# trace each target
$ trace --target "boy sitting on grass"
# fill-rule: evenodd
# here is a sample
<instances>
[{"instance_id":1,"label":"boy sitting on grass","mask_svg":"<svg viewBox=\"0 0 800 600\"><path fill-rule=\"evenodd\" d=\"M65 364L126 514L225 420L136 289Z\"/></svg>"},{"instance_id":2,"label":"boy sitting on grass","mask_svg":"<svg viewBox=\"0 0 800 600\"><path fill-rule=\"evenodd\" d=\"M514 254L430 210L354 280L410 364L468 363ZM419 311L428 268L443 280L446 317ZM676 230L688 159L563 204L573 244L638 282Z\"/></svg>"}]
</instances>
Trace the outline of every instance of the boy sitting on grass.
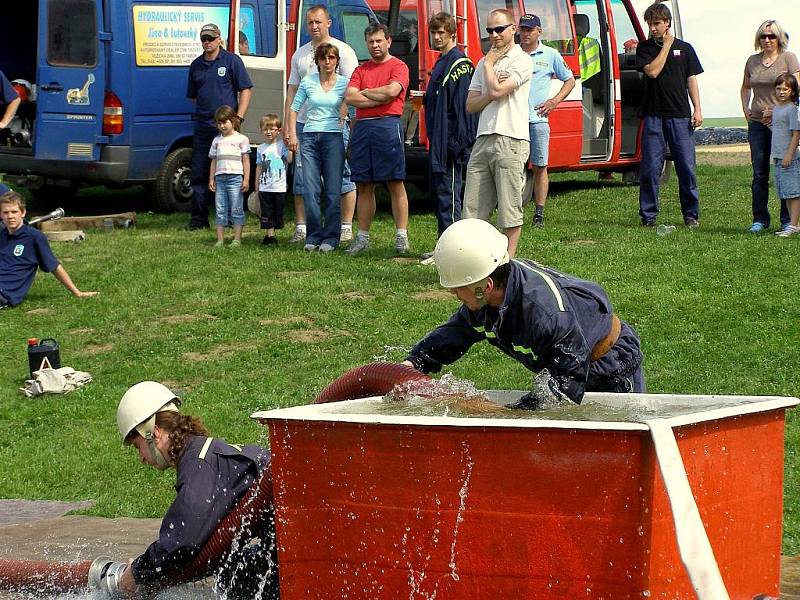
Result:
<instances>
[{"instance_id":1,"label":"boy sitting on grass","mask_svg":"<svg viewBox=\"0 0 800 600\"><path fill-rule=\"evenodd\" d=\"M34 280L37 268L53 274L75 297L95 296L98 292L83 292L76 287L67 272L53 254L46 237L42 232L25 223L26 207L24 199L18 193L11 191L0 196L0 217L5 227L0 229L0 309L20 304L25 298Z\"/></svg>"}]
</instances>

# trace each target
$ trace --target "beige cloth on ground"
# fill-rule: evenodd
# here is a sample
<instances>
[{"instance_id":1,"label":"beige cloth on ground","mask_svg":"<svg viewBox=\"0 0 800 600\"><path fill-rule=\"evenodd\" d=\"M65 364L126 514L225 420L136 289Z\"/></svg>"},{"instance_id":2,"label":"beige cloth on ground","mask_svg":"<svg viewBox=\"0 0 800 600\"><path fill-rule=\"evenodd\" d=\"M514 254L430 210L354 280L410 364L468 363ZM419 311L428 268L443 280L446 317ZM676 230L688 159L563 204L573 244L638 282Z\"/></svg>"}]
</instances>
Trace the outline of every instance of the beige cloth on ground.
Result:
<instances>
[{"instance_id":1,"label":"beige cloth on ground","mask_svg":"<svg viewBox=\"0 0 800 600\"><path fill-rule=\"evenodd\" d=\"M87 372L76 371L70 367L63 367L58 369L46 368L33 372L33 379L26 380L24 387L19 389L28 397L38 396L45 393L64 394L83 386L92 380L91 374Z\"/></svg>"}]
</instances>

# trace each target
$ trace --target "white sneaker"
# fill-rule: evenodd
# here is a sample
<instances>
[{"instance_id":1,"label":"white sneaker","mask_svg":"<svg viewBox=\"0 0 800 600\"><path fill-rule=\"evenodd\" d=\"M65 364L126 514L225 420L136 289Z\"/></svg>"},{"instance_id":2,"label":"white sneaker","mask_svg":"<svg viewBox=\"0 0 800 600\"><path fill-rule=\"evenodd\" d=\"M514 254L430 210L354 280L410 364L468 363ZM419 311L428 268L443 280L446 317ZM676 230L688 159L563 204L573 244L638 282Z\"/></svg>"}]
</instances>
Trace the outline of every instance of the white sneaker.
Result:
<instances>
[{"instance_id":1,"label":"white sneaker","mask_svg":"<svg viewBox=\"0 0 800 600\"><path fill-rule=\"evenodd\" d=\"M296 228L293 235L290 239L290 243L297 243L305 241L306 237L306 231L302 229Z\"/></svg>"},{"instance_id":2,"label":"white sneaker","mask_svg":"<svg viewBox=\"0 0 800 600\"><path fill-rule=\"evenodd\" d=\"M342 228L340 235L340 243L345 243L351 241L353 238L353 233L351 228Z\"/></svg>"},{"instance_id":3,"label":"white sneaker","mask_svg":"<svg viewBox=\"0 0 800 600\"><path fill-rule=\"evenodd\" d=\"M309 243L304 245L304 251L312 253L318 250L319 247L317 245Z\"/></svg>"},{"instance_id":4,"label":"white sneaker","mask_svg":"<svg viewBox=\"0 0 800 600\"><path fill-rule=\"evenodd\" d=\"M327 253L331 252L335 250L335 248L333 245L326 243L322 243L319 247L319 251L323 253Z\"/></svg>"},{"instance_id":5,"label":"white sneaker","mask_svg":"<svg viewBox=\"0 0 800 600\"><path fill-rule=\"evenodd\" d=\"M355 239L345 251L345 253L352 256L360 253L365 251L369 249L370 242L369 238L364 237L357 235Z\"/></svg>"},{"instance_id":6,"label":"white sneaker","mask_svg":"<svg viewBox=\"0 0 800 600\"><path fill-rule=\"evenodd\" d=\"M394 248L396 254L404 255L408 253L410 249L410 243L408 237L403 235L398 234L395 241Z\"/></svg>"},{"instance_id":7,"label":"white sneaker","mask_svg":"<svg viewBox=\"0 0 800 600\"><path fill-rule=\"evenodd\" d=\"M800 233L800 226L796 227L791 225L786 225L784 228L777 232L776 231L776 236L785 238Z\"/></svg>"}]
</instances>

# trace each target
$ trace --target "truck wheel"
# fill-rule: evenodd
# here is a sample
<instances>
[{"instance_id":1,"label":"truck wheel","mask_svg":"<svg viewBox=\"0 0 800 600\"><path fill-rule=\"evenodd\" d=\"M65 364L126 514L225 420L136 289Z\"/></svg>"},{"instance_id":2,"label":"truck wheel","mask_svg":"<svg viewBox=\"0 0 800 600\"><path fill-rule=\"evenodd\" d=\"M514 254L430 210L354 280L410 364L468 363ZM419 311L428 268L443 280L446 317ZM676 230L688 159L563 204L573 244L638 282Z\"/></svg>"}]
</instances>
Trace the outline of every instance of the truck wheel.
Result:
<instances>
[{"instance_id":1,"label":"truck wheel","mask_svg":"<svg viewBox=\"0 0 800 600\"><path fill-rule=\"evenodd\" d=\"M155 181L151 187L151 203L153 210L157 212L170 213L177 211L187 212L190 208L192 200L191 172L190 167L192 152L191 148L178 148L170 153L163 162L162 167Z\"/></svg>"}]
</instances>

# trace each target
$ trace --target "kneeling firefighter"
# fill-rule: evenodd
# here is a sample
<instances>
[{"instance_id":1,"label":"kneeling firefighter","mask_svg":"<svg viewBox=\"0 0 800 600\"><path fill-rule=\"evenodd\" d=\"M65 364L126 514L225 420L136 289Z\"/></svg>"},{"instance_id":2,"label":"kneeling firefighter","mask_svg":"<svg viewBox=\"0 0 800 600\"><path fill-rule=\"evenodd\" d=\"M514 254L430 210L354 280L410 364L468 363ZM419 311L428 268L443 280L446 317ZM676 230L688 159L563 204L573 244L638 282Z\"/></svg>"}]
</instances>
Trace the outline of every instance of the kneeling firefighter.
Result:
<instances>
[{"instance_id":1,"label":"kneeling firefighter","mask_svg":"<svg viewBox=\"0 0 800 600\"><path fill-rule=\"evenodd\" d=\"M177 472L176 497L163 518L158 539L116 577L119 597L132 597L175 584L217 527L268 467L270 459L269 450L256 445L234 446L210 436L200 418L179 413L180 401L168 388L158 382L146 381L132 386L122 397L117 412L117 425L124 443L136 448L141 462L160 470L175 468ZM245 529L218 563L222 565L216 573L202 573L202 576L216 575L218 588L229 598L260 598L277 599L279 595L273 509L271 502L265 509L268 513L245 519L248 523L261 522L256 530Z\"/></svg>"},{"instance_id":2,"label":"kneeling firefighter","mask_svg":"<svg viewBox=\"0 0 800 600\"><path fill-rule=\"evenodd\" d=\"M637 333L614 313L608 296L599 284L562 273L529 260L509 259L508 239L488 222L476 219L463 219L446 228L435 247L434 258L442 286L450 290L462 303L461 308L444 324L433 330L414 346L404 363L425 373L436 372L459 358L475 343L486 340L536 374L531 391L512 407L534 409L555 399L581 403L585 391L610 392L643 392L645 388L642 367L643 358Z\"/></svg>"}]
</instances>

